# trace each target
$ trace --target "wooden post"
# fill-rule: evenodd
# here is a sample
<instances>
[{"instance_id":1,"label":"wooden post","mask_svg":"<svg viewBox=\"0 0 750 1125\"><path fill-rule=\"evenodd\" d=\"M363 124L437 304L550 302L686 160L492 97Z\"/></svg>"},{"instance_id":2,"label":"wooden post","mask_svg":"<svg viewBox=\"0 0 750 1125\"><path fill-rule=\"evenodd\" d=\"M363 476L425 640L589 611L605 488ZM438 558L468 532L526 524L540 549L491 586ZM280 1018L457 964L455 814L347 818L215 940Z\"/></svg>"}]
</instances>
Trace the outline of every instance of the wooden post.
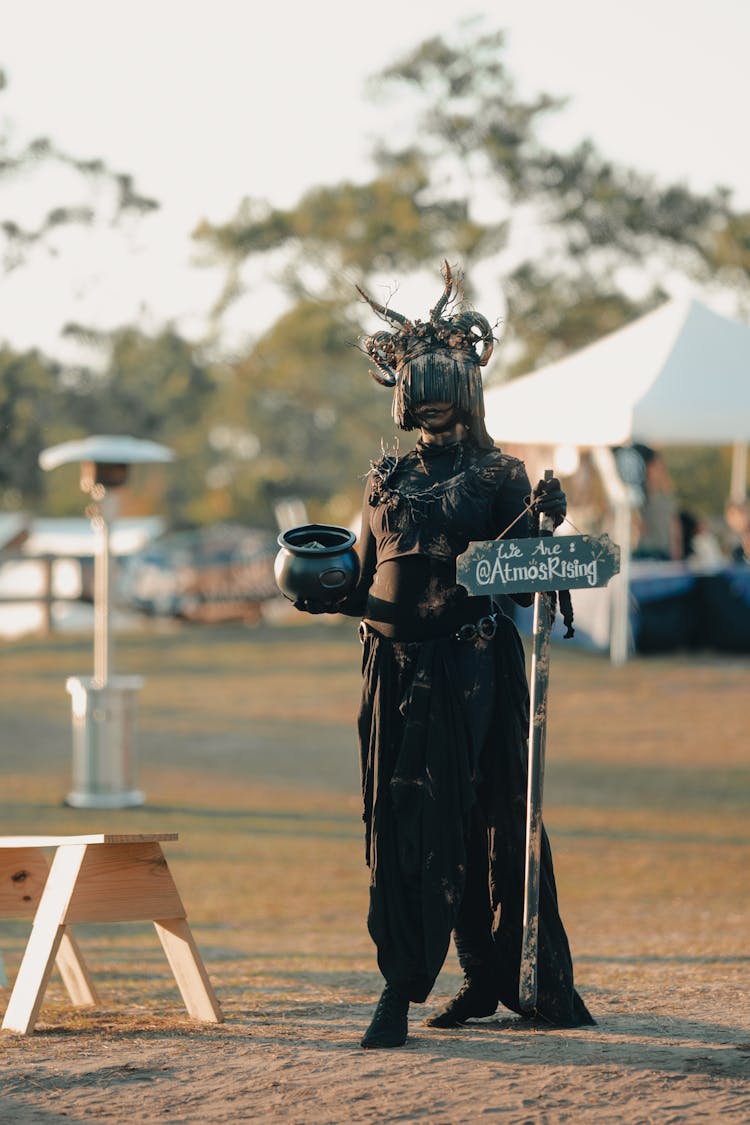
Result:
<instances>
[{"instance_id":1,"label":"wooden post","mask_svg":"<svg viewBox=\"0 0 750 1125\"><path fill-rule=\"evenodd\" d=\"M524 1013L533 1013L536 1007L537 992L538 928L543 785L549 673L549 645L551 626L551 618L548 593L538 591L534 593L532 637L533 641L530 681L530 711L528 753L527 805L523 929L519 987L519 1005ZM540 521L540 534L551 535L554 527L552 519L543 515ZM545 470L545 480L552 477L552 470Z\"/></svg>"},{"instance_id":2,"label":"wooden post","mask_svg":"<svg viewBox=\"0 0 750 1125\"><path fill-rule=\"evenodd\" d=\"M41 559L44 577L43 618L42 632L46 637L51 634L53 627L53 587L54 569L53 556L47 555Z\"/></svg>"},{"instance_id":3,"label":"wooden post","mask_svg":"<svg viewBox=\"0 0 750 1125\"><path fill-rule=\"evenodd\" d=\"M154 925L186 1008L191 1017L204 1022L222 1022L223 1015L189 927L185 918L178 918L154 920Z\"/></svg>"},{"instance_id":4,"label":"wooden post","mask_svg":"<svg viewBox=\"0 0 750 1125\"><path fill-rule=\"evenodd\" d=\"M58 849L53 860L22 961L2 1024L2 1029L27 1034L34 1028L60 943L65 931L65 916L86 851L85 843Z\"/></svg>"},{"instance_id":5,"label":"wooden post","mask_svg":"<svg viewBox=\"0 0 750 1125\"><path fill-rule=\"evenodd\" d=\"M474 596L502 596L507 594L534 592L533 644L530 681L530 720L529 724L526 846L522 951L519 987L519 1004L522 1011L532 1013L536 1008L540 858L541 854L543 779L547 716L547 694L549 675L549 642L551 627L549 591L605 586L620 569L620 549L605 535L595 537L583 534L551 538L551 521L543 519L539 537L472 542L457 560L457 582ZM545 480L552 475L548 469Z\"/></svg>"},{"instance_id":6,"label":"wooden post","mask_svg":"<svg viewBox=\"0 0 750 1125\"><path fill-rule=\"evenodd\" d=\"M0 849L0 918L33 918L39 906L49 874L49 862L42 848L30 846L10 847L2 845ZM77 1006L90 1006L99 1003L96 990L72 931L69 927L62 935L55 960L56 966L73 1004ZM9 987L6 979L3 987Z\"/></svg>"}]
</instances>

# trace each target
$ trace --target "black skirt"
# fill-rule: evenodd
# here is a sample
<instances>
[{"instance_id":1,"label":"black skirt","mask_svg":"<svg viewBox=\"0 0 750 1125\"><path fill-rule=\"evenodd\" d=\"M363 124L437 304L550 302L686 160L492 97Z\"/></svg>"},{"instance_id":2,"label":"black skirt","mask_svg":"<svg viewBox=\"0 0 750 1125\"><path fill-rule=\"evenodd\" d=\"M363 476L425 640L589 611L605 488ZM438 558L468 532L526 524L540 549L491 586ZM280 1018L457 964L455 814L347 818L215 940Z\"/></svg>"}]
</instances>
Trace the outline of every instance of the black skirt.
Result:
<instances>
[{"instance_id":1,"label":"black skirt","mask_svg":"<svg viewBox=\"0 0 750 1125\"><path fill-rule=\"evenodd\" d=\"M489 641L458 641L449 636L420 642L391 641L368 629L363 648L363 689L359 727L367 863L370 870L369 930L377 948L379 967L386 981L417 1003L426 1000L442 967L454 929L462 965L482 966L495 983L499 1000L517 1013L522 930L526 821L526 772L528 737L528 696L523 649L512 621L500 616L497 635ZM594 1023L573 985L573 969L566 935L559 915L549 841L543 833L540 892L537 1013L558 1027Z\"/></svg>"}]
</instances>

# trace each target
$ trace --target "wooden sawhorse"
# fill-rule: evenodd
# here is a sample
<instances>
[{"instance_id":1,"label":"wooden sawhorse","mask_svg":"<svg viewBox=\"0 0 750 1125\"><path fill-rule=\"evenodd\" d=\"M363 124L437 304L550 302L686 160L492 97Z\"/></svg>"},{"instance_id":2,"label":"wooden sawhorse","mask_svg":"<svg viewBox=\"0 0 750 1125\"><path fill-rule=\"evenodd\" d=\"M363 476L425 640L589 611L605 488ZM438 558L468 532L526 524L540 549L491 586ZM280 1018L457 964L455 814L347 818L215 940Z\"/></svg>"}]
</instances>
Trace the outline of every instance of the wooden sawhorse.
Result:
<instances>
[{"instance_id":1,"label":"wooden sawhorse","mask_svg":"<svg viewBox=\"0 0 750 1125\"><path fill-rule=\"evenodd\" d=\"M97 1004L97 993L71 930L71 924L152 920L186 1007L191 1017L204 1022L221 1023L223 1015L186 919L186 914L160 844L178 838L176 833L158 834L0 837L0 917L34 917L33 925L2 1024L2 1029L26 1034L33 1031L55 961L73 1004L81 1006ZM50 865L44 850L55 849Z\"/></svg>"}]
</instances>

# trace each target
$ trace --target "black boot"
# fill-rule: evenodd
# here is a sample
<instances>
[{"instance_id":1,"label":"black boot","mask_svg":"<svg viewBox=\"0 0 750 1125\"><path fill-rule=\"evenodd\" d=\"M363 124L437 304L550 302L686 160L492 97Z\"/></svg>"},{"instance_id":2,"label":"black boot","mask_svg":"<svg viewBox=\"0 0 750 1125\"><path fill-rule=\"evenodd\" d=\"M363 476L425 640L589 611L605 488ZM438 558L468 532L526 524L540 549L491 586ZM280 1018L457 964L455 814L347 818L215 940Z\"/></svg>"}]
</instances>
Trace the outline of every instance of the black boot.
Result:
<instances>
[{"instance_id":1,"label":"black boot","mask_svg":"<svg viewBox=\"0 0 750 1125\"><path fill-rule=\"evenodd\" d=\"M442 1007L424 1021L427 1026L439 1028L454 1028L473 1018L479 1018L493 1015L497 1009L499 1001L496 990L491 983L480 978L472 978L467 976L457 994Z\"/></svg>"},{"instance_id":2,"label":"black boot","mask_svg":"<svg viewBox=\"0 0 750 1125\"><path fill-rule=\"evenodd\" d=\"M409 1000L400 995L392 986L386 983L370 1024L361 1041L362 1048L385 1048L400 1047L406 1042L408 1029L408 1017Z\"/></svg>"}]
</instances>

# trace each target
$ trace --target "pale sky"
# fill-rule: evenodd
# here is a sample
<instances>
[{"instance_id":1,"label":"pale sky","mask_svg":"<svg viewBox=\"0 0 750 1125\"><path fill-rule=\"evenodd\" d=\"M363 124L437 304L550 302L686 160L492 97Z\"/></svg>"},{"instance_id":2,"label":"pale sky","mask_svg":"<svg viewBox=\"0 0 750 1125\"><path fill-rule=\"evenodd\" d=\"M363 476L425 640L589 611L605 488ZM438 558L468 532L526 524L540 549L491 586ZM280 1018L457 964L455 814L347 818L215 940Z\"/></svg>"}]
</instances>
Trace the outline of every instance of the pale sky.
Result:
<instances>
[{"instance_id":1,"label":"pale sky","mask_svg":"<svg viewBox=\"0 0 750 1125\"><path fill-rule=\"evenodd\" d=\"M450 34L464 18L479 15L483 30L505 29L507 36L506 64L522 92L567 95L571 104L549 124L546 139L565 149L588 134L612 159L704 191L719 182L733 189L736 205L750 208L750 169L745 118L749 101L750 0L497 0L493 3L391 0L257 3L252 0L130 0L126 6L102 0L0 0L0 62L11 83L0 99L0 114L15 143L46 134L78 157L103 157L117 170L134 174L139 189L163 202L161 214L132 226L126 252L121 238L103 229L69 255L39 257L33 269L19 270L2 280L0 336L19 346L48 345L66 318L112 326L140 317L145 326L169 315L186 331L200 331L202 316L217 291L217 275L190 267L190 232L200 218L227 219L244 195L265 197L278 205L291 205L308 186L368 176L367 153L383 113L364 99L365 79L431 34ZM1 218L29 218L39 185L0 182Z\"/></svg>"}]
</instances>

